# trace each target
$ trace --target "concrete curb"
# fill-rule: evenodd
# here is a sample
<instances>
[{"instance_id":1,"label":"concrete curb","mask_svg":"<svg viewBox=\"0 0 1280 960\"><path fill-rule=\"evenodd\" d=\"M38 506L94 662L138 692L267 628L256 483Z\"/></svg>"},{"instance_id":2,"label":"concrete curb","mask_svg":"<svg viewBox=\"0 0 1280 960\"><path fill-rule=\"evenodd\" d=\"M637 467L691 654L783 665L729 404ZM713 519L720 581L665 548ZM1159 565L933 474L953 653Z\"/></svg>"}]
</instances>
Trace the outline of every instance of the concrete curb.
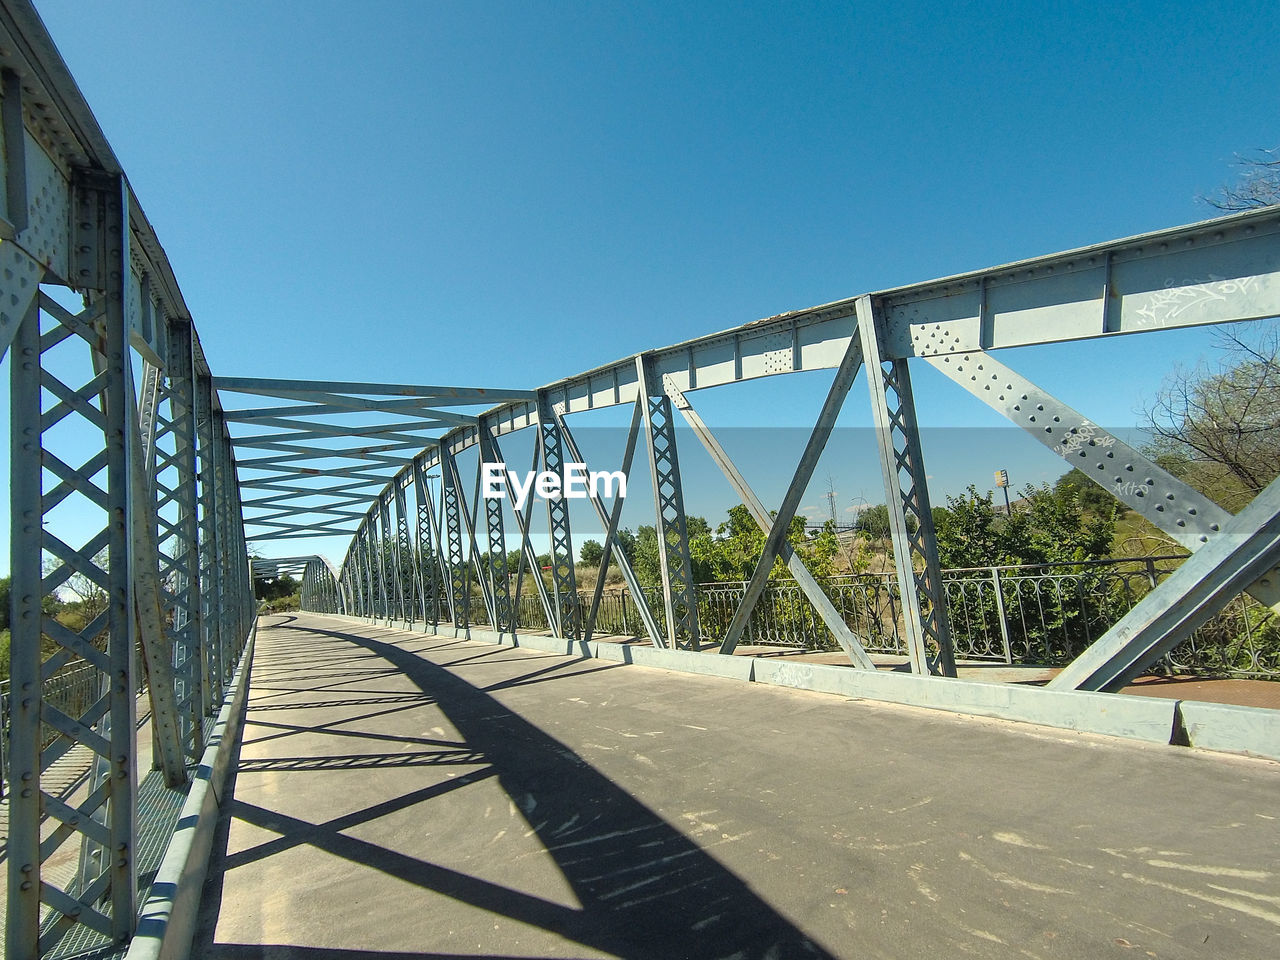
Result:
<instances>
[{"instance_id":1,"label":"concrete curb","mask_svg":"<svg viewBox=\"0 0 1280 960\"><path fill-rule=\"evenodd\" d=\"M1183 700L1178 702L1179 714L1179 725L1189 746L1224 752L1239 753L1280 760L1280 711L1261 708Z\"/></svg>"},{"instance_id":2,"label":"concrete curb","mask_svg":"<svg viewBox=\"0 0 1280 960\"><path fill-rule=\"evenodd\" d=\"M176 827L139 918L138 927L124 960L180 960L189 956L201 900L201 896L228 773L238 753L256 634L256 621L231 683L230 694L220 711L183 806Z\"/></svg>"},{"instance_id":3,"label":"concrete curb","mask_svg":"<svg viewBox=\"0 0 1280 960\"><path fill-rule=\"evenodd\" d=\"M930 678L907 673L857 670L843 666L751 657L734 657L597 641L581 642L540 634L515 635L480 629L459 629L442 625L436 635L524 648L566 656L588 657L682 672L770 684L861 699L1027 723L1147 742L1193 747L1280 760L1280 710L1119 694L1054 690L1009 683ZM327 615L366 627L383 625L354 617ZM391 628L423 633L407 624L396 623Z\"/></svg>"},{"instance_id":4,"label":"concrete curb","mask_svg":"<svg viewBox=\"0 0 1280 960\"><path fill-rule=\"evenodd\" d=\"M861 671L830 665L761 660L756 665L754 680L759 682L972 715L1039 724L1078 731L1166 744L1171 742L1177 701L1117 694L1054 691L1012 684L950 679L944 681L911 674Z\"/></svg>"}]
</instances>

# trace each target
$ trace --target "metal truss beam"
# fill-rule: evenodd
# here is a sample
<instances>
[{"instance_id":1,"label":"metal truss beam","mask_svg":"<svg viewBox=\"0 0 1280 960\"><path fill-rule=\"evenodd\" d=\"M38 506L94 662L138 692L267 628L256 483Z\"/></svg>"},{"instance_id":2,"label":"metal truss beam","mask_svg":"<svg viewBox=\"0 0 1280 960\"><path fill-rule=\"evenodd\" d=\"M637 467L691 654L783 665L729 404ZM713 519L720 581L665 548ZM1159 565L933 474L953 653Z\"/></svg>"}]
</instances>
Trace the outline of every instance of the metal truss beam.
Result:
<instances>
[{"instance_id":1,"label":"metal truss beam","mask_svg":"<svg viewBox=\"0 0 1280 960\"><path fill-rule=\"evenodd\" d=\"M386 488L380 495L376 503L377 526L376 530L378 561L378 585L380 602L379 615L385 621L392 621L395 601L395 557L396 543L391 526L390 511L390 488Z\"/></svg>"},{"instance_id":2,"label":"metal truss beam","mask_svg":"<svg viewBox=\"0 0 1280 960\"><path fill-rule=\"evenodd\" d=\"M300 518L314 516L327 516L359 520L363 515L360 511L346 510L325 506L308 506L302 507L296 506L292 508L284 507L277 507L275 513L259 514L246 518L246 523L252 523L265 524L285 517ZM247 509L263 510L268 508L256 505Z\"/></svg>"},{"instance_id":3,"label":"metal truss beam","mask_svg":"<svg viewBox=\"0 0 1280 960\"><path fill-rule=\"evenodd\" d=\"M236 447L247 449L272 450L287 454L307 454L311 459L339 458L346 454L355 454L358 459L370 453L410 449L417 451L432 442L434 438L395 435L390 443L380 443L376 446L350 447L329 447L309 445L302 445L302 441L313 439L315 436L280 434L245 439L235 438ZM361 431L351 430L345 435L351 437L364 435ZM329 434L320 439L333 439Z\"/></svg>"},{"instance_id":4,"label":"metal truss beam","mask_svg":"<svg viewBox=\"0 0 1280 960\"><path fill-rule=\"evenodd\" d=\"M240 482L241 487L250 489L262 487L262 483L277 483L283 481L313 477L327 477L352 480L361 480L368 484L386 484L394 474L374 474L355 468L302 468L268 465L264 464L245 468L280 475L257 478L250 477ZM374 464L369 469L376 469L380 465Z\"/></svg>"},{"instance_id":5,"label":"metal truss beam","mask_svg":"<svg viewBox=\"0 0 1280 960\"><path fill-rule=\"evenodd\" d=\"M164 632L164 607L158 569L159 551L157 541L156 519L151 509L133 510L131 517L132 545L136 559L132 573L134 583L136 615L144 668L147 676L153 735L153 765L158 765L168 787L180 787L188 780L183 753L173 665L173 654ZM148 474L146 465L153 462L148 449L154 441L154 420L150 424L152 435L144 441L135 424L130 432L131 450L130 464L131 496L136 503L150 506L154 501L154 478Z\"/></svg>"},{"instance_id":6,"label":"metal truss beam","mask_svg":"<svg viewBox=\"0 0 1280 960\"><path fill-rule=\"evenodd\" d=\"M877 303L867 296L857 301L857 324L866 366L885 489L907 644L913 672L954 677L956 673L943 585L909 373L905 359L886 359L881 350L881 327Z\"/></svg>"},{"instance_id":7,"label":"metal truss beam","mask_svg":"<svg viewBox=\"0 0 1280 960\"><path fill-rule=\"evenodd\" d=\"M356 490L364 490L378 483L386 483L387 477L380 475L365 479L359 479L349 483L326 487L312 487L297 483L290 483L288 477L272 477L248 478L240 482L239 486L244 489L268 490L310 497L323 497L341 493L347 495ZM300 480L315 476L315 474L299 473L295 479ZM361 497L361 502L367 502L372 493Z\"/></svg>"},{"instance_id":8,"label":"metal truss beam","mask_svg":"<svg viewBox=\"0 0 1280 960\"><path fill-rule=\"evenodd\" d=\"M425 439L415 432L401 435L399 431L425 430L434 425L419 420L377 424L329 424L315 421L278 417L274 418L258 418L255 425L281 428L275 432L258 435L235 437L236 445L244 445L257 441L268 441L306 439L322 437L380 436L391 435L391 438L421 444Z\"/></svg>"},{"instance_id":9,"label":"metal truss beam","mask_svg":"<svg viewBox=\"0 0 1280 960\"><path fill-rule=\"evenodd\" d=\"M721 653L732 653L748 623L757 601L767 584L776 558L787 539L794 516L832 431L845 398L862 364L862 353L857 343L852 340L836 375L782 502L768 530L762 552L745 590L743 598L734 614L721 647ZM677 392L677 407L682 401L687 406L689 402Z\"/></svg>"},{"instance_id":10,"label":"metal truss beam","mask_svg":"<svg viewBox=\"0 0 1280 960\"><path fill-rule=\"evenodd\" d=\"M246 538L250 541L255 541L289 538L291 539L329 537L334 536L346 536L352 532L352 528L346 528L331 526L298 524L294 525L268 525L268 532L253 533Z\"/></svg>"},{"instance_id":11,"label":"metal truss beam","mask_svg":"<svg viewBox=\"0 0 1280 960\"><path fill-rule=\"evenodd\" d=\"M854 665L861 669L875 670L874 666L861 641L850 629L839 612L790 545L785 540L779 544L778 554L787 565L800 588ZM761 530L768 536L774 522L768 510L743 477L732 460L683 394L678 394L676 405L702 444L728 481ZM722 643L719 653L731 654L733 650Z\"/></svg>"},{"instance_id":12,"label":"metal truss beam","mask_svg":"<svg viewBox=\"0 0 1280 960\"><path fill-rule=\"evenodd\" d=\"M443 486L443 468L439 475L427 474L424 462L425 458L419 458L415 463L415 471L421 472L422 482L422 493L428 509L428 523L432 535L438 578L437 603L442 591L451 621L455 621L454 601L452 589L452 566L449 557L450 551L445 524ZM438 507L432 497L430 480L439 480L441 484L441 495Z\"/></svg>"},{"instance_id":13,"label":"metal truss beam","mask_svg":"<svg viewBox=\"0 0 1280 960\"><path fill-rule=\"evenodd\" d=\"M648 357L640 354L635 361L642 405L643 419L655 505L667 643L672 648L700 649L697 608L676 443L675 426L670 398L665 391L666 383L660 388Z\"/></svg>"},{"instance_id":14,"label":"metal truss beam","mask_svg":"<svg viewBox=\"0 0 1280 960\"><path fill-rule=\"evenodd\" d=\"M568 500L564 497L546 498L550 544L550 555L554 593L555 635L571 639L579 639L581 626L580 606L578 600ZM566 463L564 442L555 410L545 398L540 404L538 442L543 470L562 477ZM540 577L542 573L535 568L535 574Z\"/></svg>"},{"instance_id":15,"label":"metal truss beam","mask_svg":"<svg viewBox=\"0 0 1280 960\"><path fill-rule=\"evenodd\" d=\"M204 706L206 715L211 715L224 696L225 682L221 666L224 657L223 646L230 641L223 634L222 593L215 588L218 581L218 559L221 549L216 498L215 463L217 452L214 436L219 424L215 421L210 377L205 372L192 368L196 379L195 389L197 444L199 463L199 574L202 625L204 633L200 641L206 697Z\"/></svg>"},{"instance_id":16,"label":"metal truss beam","mask_svg":"<svg viewBox=\"0 0 1280 960\"><path fill-rule=\"evenodd\" d=\"M607 513L594 487L588 487L589 499L606 531L599 573L591 604L583 631L583 639L589 641L592 637L601 599L608 566L612 557L617 564L632 594L649 639L657 647L663 646L665 638L649 606L647 598L629 560L620 549L615 550L617 532L623 501L623 496L615 496L611 508ZM621 469L623 476L629 476L643 416L642 404L638 402L634 405L632 419L627 438ZM574 462L585 463L565 420L557 415L557 422L561 430L566 450Z\"/></svg>"},{"instance_id":17,"label":"metal truss beam","mask_svg":"<svg viewBox=\"0 0 1280 960\"><path fill-rule=\"evenodd\" d=\"M786 539L792 518L832 431L841 406L856 377L862 361L861 349L856 341L851 341L846 360L838 370L814 429L777 515L772 517L742 476L729 456L683 394L674 391L674 402L766 536L762 554L720 648L720 654L732 654L749 622L754 605L763 591L776 555L786 563L797 583L855 666L862 669L876 669L860 640L851 630Z\"/></svg>"},{"instance_id":18,"label":"metal truss beam","mask_svg":"<svg viewBox=\"0 0 1280 960\"><path fill-rule=\"evenodd\" d=\"M1265 590L1275 586L1280 576L1280 479L1275 480L1256 497L1251 504L1224 524L1222 534L1196 552L1048 684L1051 689L1075 689L1117 692L1165 654L1174 648L1246 587L1261 582Z\"/></svg>"},{"instance_id":19,"label":"metal truss beam","mask_svg":"<svg viewBox=\"0 0 1280 960\"><path fill-rule=\"evenodd\" d=\"M400 621L408 623L413 621L412 570L413 547L410 536L407 507L404 483L396 482L394 486L392 505L395 527L395 568L396 600L398 605L397 616Z\"/></svg>"},{"instance_id":20,"label":"metal truss beam","mask_svg":"<svg viewBox=\"0 0 1280 960\"><path fill-rule=\"evenodd\" d=\"M534 497L528 496L523 512L513 509L513 514L521 540L520 560L517 565L516 582L513 598L513 604L518 622L519 601L523 580L523 574L526 568L531 572L548 627L557 623L557 606L552 600L530 541L530 527ZM503 483L508 500L514 505L517 500L508 475L504 470ZM496 461L505 463L497 438L491 435L489 441ZM531 469L536 469L541 455L540 445L535 443L533 452Z\"/></svg>"},{"instance_id":21,"label":"metal truss beam","mask_svg":"<svg viewBox=\"0 0 1280 960\"><path fill-rule=\"evenodd\" d=\"M469 622L469 586L466 562L463 551L464 522L463 517L464 506L457 469L451 455L442 449L441 455L443 526L443 543L450 589L450 606L455 628L461 629L467 627Z\"/></svg>"},{"instance_id":22,"label":"metal truss beam","mask_svg":"<svg viewBox=\"0 0 1280 960\"><path fill-rule=\"evenodd\" d=\"M517 621L511 595L510 580L503 515L503 499L484 497L483 502L489 553L489 560L487 572L493 611L492 625L495 631L514 633ZM479 429L479 457L476 470L482 471L486 463L503 464L494 450L488 425L482 420Z\"/></svg>"},{"instance_id":23,"label":"metal truss beam","mask_svg":"<svg viewBox=\"0 0 1280 960\"><path fill-rule=\"evenodd\" d=\"M1193 553L1220 535L1232 515L1208 498L1176 478L1131 447L987 353L975 352L929 357L928 362L966 390L1018 425L1064 460ZM1263 604L1275 608L1280 604L1280 582L1270 579L1250 586L1249 592Z\"/></svg>"},{"instance_id":24,"label":"metal truss beam","mask_svg":"<svg viewBox=\"0 0 1280 960\"><path fill-rule=\"evenodd\" d=\"M532 399L536 394L532 391L520 390L357 382L296 380L260 378L237 378L215 377L212 385L219 390L270 396L295 396L299 394L339 394L386 395L427 398L440 401L445 405L475 403L492 403L515 399Z\"/></svg>"},{"instance_id":25,"label":"metal truss beam","mask_svg":"<svg viewBox=\"0 0 1280 960\"><path fill-rule=\"evenodd\" d=\"M158 469L155 478L159 522L160 572L168 645L173 649L178 711L184 751L191 760L198 760L204 745L203 722L206 711L205 670L199 643L203 635L199 574L199 544L194 355L190 324L170 321L167 337L169 350L157 419L155 450L173 448L167 469ZM171 515L159 507L170 500L175 510Z\"/></svg>"},{"instance_id":26,"label":"metal truss beam","mask_svg":"<svg viewBox=\"0 0 1280 960\"><path fill-rule=\"evenodd\" d=\"M321 489L295 489L291 492L243 501L243 508L248 509L270 509L278 507L287 501L294 500L319 499L321 504L294 504L291 509L302 510L321 505L333 508L364 504L368 496L349 493L340 496L331 492L331 488Z\"/></svg>"},{"instance_id":27,"label":"metal truss beam","mask_svg":"<svg viewBox=\"0 0 1280 960\"><path fill-rule=\"evenodd\" d=\"M432 419L459 426L470 426L479 421L476 415L441 409L431 399L393 400L380 400L337 394L298 393L294 394L280 394L281 398L294 398L301 402L288 407L252 408L233 411L239 422L256 422L261 415L277 416L282 411L287 415L341 415L359 412ZM324 401L315 403L303 403L302 400Z\"/></svg>"},{"instance_id":28,"label":"metal truss beam","mask_svg":"<svg viewBox=\"0 0 1280 960\"><path fill-rule=\"evenodd\" d=\"M281 406L236 409L227 413L227 421L238 423L265 423L281 418L323 415L341 415L359 411L383 413L413 418L426 423L455 423L459 422L470 423L476 420L474 416L446 412L438 414L428 403L420 399L393 401L365 401L356 406L351 403L321 403L309 404L299 403Z\"/></svg>"},{"instance_id":29,"label":"metal truss beam","mask_svg":"<svg viewBox=\"0 0 1280 960\"><path fill-rule=\"evenodd\" d=\"M430 493L428 479L420 459L413 463L413 477L416 509L415 542L413 551L415 575L416 595L420 604L420 613L423 624L431 623L433 631L438 628L439 618L438 601L441 583L448 581L440 575L438 559L440 554L436 529L434 505Z\"/></svg>"},{"instance_id":30,"label":"metal truss beam","mask_svg":"<svg viewBox=\"0 0 1280 960\"><path fill-rule=\"evenodd\" d=\"M379 455L397 451L420 450L426 443L404 442L352 448L298 447L283 443L259 443L243 445L247 448L281 451L279 455L243 460L239 461L243 469L275 469L271 465L313 460L331 460L348 459L366 462L372 465L384 464L399 467L411 460L412 455L396 456Z\"/></svg>"},{"instance_id":31,"label":"metal truss beam","mask_svg":"<svg viewBox=\"0 0 1280 960\"><path fill-rule=\"evenodd\" d=\"M130 440L136 414L129 385L129 347L122 279L127 275L129 230L127 188L119 175L78 174L74 196L79 265L85 283L103 303L102 322L87 330L77 323L70 336L42 336L40 310L33 294L11 339L11 568L12 572L11 687L23 693L10 703L9 778L14 787L9 799L7 954L38 958L78 923L120 943L127 941L134 928L137 891L133 850L136 822L134 645L138 637L130 573L136 558L133 539L133 512L144 507L134 496ZM75 410L85 429L78 454L88 442L105 452L105 475L81 476L76 485L98 508L102 527L77 550L63 543L45 528L41 464L65 459L42 414L42 388L65 398L75 392L94 399ZM77 635L43 612L40 599L67 577L66 570L88 576L105 593L106 611ZM58 804L41 782L48 764L79 742L96 757L95 786L85 807L75 811ZM70 717L43 699L44 673L67 662L76 653L98 671L99 699L85 713ZM73 837L87 851L110 851L81 862L87 872L63 890L43 869L48 860ZM66 364L45 356L69 339L74 346L88 334L89 356L81 374L93 388L87 394L64 382ZM48 843L41 843L41 821L46 813L62 821ZM40 653L42 635L63 648L42 665ZM42 721L58 731L60 740L42 751ZM54 558L55 569L47 576L41 568L44 555ZM106 628L105 653L92 643Z\"/></svg>"}]
</instances>

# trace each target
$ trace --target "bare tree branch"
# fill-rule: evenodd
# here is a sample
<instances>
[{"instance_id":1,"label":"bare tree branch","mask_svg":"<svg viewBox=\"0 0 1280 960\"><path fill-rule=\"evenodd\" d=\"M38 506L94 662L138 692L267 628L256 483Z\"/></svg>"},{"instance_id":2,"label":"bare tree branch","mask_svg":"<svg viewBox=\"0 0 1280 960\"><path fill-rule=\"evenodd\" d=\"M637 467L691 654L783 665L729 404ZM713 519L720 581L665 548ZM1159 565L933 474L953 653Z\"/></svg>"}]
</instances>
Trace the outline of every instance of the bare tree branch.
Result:
<instances>
[{"instance_id":1,"label":"bare tree branch","mask_svg":"<svg viewBox=\"0 0 1280 960\"><path fill-rule=\"evenodd\" d=\"M1243 169L1235 183L1221 186L1214 194L1200 197L1201 201L1221 210L1232 211L1246 210L1280 203L1280 148L1255 150L1251 155L1237 154L1234 165Z\"/></svg>"},{"instance_id":2,"label":"bare tree branch","mask_svg":"<svg viewBox=\"0 0 1280 960\"><path fill-rule=\"evenodd\" d=\"M1146 420L1153 439L1149 451L1162 465L1229 509L1238 510L1280 473L1280 328L1273 323L1251 323L1222 328L1215 336L1222 353L1216 364L1201 363L1193 369L1179 367L1166 380L1146 411Z\"/></svg>"}]
</instances>

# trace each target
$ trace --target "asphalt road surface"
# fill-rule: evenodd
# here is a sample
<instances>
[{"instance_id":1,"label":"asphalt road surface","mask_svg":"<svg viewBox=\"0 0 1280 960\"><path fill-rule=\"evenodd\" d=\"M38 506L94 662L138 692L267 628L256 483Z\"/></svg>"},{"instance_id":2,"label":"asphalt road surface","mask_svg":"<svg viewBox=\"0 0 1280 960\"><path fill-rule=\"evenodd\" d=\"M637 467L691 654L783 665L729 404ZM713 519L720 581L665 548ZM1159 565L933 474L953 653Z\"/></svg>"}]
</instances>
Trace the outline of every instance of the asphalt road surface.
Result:
<instances>
[{"instance_id":1,"label":"asphalt road surface","mask_svg":"<svg viewBox=\"0 0 1280 960\"><path fill-rule=\"evenodd\" d=\"M194 955L222 960L258 957L381 960L454 957L778 958L1272 958L1280 956L1280 764L847 699L826 695L379 629L334 618L302 615L265 620L259 631L241 760L205 889Z\"/></svg>"}]
</instances>

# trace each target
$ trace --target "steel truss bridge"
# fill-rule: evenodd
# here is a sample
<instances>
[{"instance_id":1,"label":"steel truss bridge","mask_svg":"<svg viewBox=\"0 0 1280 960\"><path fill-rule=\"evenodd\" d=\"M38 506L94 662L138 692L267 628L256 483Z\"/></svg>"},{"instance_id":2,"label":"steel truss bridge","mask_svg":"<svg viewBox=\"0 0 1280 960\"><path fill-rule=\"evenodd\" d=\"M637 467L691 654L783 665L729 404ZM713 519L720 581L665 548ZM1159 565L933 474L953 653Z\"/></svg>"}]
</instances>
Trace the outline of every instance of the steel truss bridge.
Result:
<instances>
[{"instance_id":1,"label":"steel truss bridge","mask_svg":"<svg viewBox=\"0 0 1280 960\"><path fill-rule=\"evenodd\" d=\"M553 575L532 577L550 633L571 642L593 639L604 577L589 598L578 595L569 509L563 499L512 511L511 500L477 498L478 480L459 469L459 455L474 448L477 466L502 462L505 438L524 430L535 434L536 465L553 472L583 459L570 425L579 412L624 406L631 416L624 457L599 469L649 470L661 551L661 602L649 603L617 541L621 499L590 501L605 534L604 554L622 569L651 647L713 658L734 652L777 557L785 562L856 671L875 671L864 644L827 599L785 538L840 410L862 374L874 418L911 671L934 691L958 688L910 375L913 365L929 365L1091 477L1194 555L1047 686L1040 716L1052 724L1068 693L1118 690L1243 589L1268 606L1280 604L1280 486L1274 483L1233 516L998 359L1005 348L1270 318L1280 314L1280 210L1270 208L843 300L750 323L620 360L534 389L243 378L214 375L170 264L123 171L30 2L0 2L0 140L5 164L0 213L0 344L10 377L12 646L8 754L7 957L65 955L70 937L123 946L135 935L144 894L137 852L149 825L148 791L188 791L254 627L251 577L295 576L303 582L303 608L447 635L512 637L523 572L539 569L531 536L550 536ZM831 386L776 514L758 497L697 411L697 391L818 369L833 371ZM686 527L676 426L690 427L766 535L763 554L723 637L700 631ZM105 593L105 610L76 632L43 611L41 601L76 577ZM93 666L99 693L83 711L66 712L43 696L47 680L75 660ZM250 561L250 544L330 535L348 538L340 569L317 556ZM74 748L93 757L88 785L73 802L44 788L45 777ZM153 771L137 773L139 710L150 715ZM78 867L71 881L55 882L48 862L78 847ZM477 590L485 612L483 630L468 622ZM41 636L56 652L41 661Z\"/></svg>"}]
</instances>

